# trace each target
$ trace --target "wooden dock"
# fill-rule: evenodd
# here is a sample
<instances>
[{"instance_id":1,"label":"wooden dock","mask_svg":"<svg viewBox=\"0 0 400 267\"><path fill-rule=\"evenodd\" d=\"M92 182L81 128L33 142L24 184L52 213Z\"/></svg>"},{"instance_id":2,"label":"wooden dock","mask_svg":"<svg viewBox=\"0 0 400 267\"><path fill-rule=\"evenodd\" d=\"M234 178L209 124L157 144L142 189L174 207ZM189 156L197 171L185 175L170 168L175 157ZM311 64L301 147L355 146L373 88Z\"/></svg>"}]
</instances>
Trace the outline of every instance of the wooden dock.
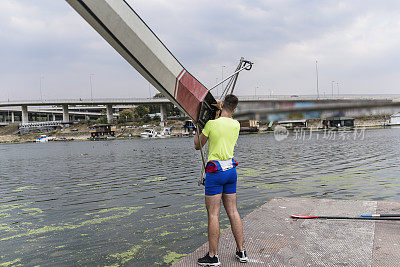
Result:
<instances>
[{"instance_id":1,"label":"wooden dock","mask_svg":"<svg viewBox=\"0 0 400 267\"><path fill-rule=\"evenodd\" d=\"M219 254L222 266L359 266L400 266L400 221L344 220L328 220L320 219L298 220L290 218L291 214L314 215L357 216L367 214L400 213L400 203L394 202L343 200L303 198L275 198L265 204L248 215L243 219L245 232L245 244L248 254L249 260L248 264L238 263L234 255L235 249L235 242L230 229L223 231L220 238ZM173 266L197 266L197 259L205 255L208 250L208 242L178 262Z\"/></svg>"}]
</instances>

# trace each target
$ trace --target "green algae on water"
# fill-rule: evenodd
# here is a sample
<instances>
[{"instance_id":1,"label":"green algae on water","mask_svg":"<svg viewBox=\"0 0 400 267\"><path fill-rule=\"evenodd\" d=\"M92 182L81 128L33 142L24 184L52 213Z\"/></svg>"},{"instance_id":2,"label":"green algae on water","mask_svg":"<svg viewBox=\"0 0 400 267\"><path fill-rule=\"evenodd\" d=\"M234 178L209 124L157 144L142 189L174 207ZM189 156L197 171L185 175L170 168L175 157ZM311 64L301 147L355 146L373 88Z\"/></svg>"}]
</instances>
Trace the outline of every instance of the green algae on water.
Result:
<instances>
[{"instance_id":1,"label":"green algae on water","mask_svg":"<svg viewBox=\"0 0 400 267\"><path fill-rule=\"evenodd\" d=\"M181 254L174 252L169 252L168 254L163 257L164 262L168 264L173 264L177 262L185 256L188 254Z\"/></svg>"},{"instance_id":2,"label":"green algae on water","mask_svg":"<svg viewBox=\"0 0 400 267\"><path fill-rule=\"evenodd\" d=\"M28 189L32 190L39 189L32 186L23 186L25 187L20 187L13 190L13 192L21 192Z\"/></svg>"},{"instance_id":3,"label":"green algae on water","mask_svg":"<svg viewBox=\"0 0 400 267\"><path fill-rule=\"evenodd\" d=\"M107 258L115 258L121 262L121 264L124 264L129 261L135 258L135 254L143 247L140 245L136 245L132 247L127 251L120 253L116 253L108 256Z\"/></svg>"},{"instance_id":4,"label":"green algae on water","mask_svg":"<svg viewBox=\"0 0 400 267\"><path fill-rule=\"evenodd\" d=\"M177 232L170 232L164 231L164 232L159 234L158 236L161 237L171 234L175 233Z\"/></svg>"},{"instance_id":5,"label":"green algae on water","mask_svg":"<svg viewBox=\"0 0 400 267\"><path fill-rule=\"evenodd\" d=\"M30 215L34 215L39 213L43 213L43 211L41 209L37 208L25 208L21 210L29 214Z\"/></svg>"},{"instance_id":6,"label":"green algae on water","mask_svg":"<svg viewBox=\"0 0 400 267\"><path fill-rule=\"evenodd\" d=\"M160 177L155 177L149 178L143 181L146 182L151 182L162 181L168 179L164 176L158 176Z\"/></svg>"},{"instance_id":7,"label":"green algae on water","mask_svg":"<svg viewBox=\"0 0 400 267\"><path fill-rule=\"evenodd\" d=\"M17 258L19 259L14 259L16 260L0 263L0 265L1 267L16 266L21 266L20 264L16 265L17 263L21 261L21 258Z\"/></svg>"},{"instance_id":8,"label":"green algae on water","mask_svg":"<svg viewBox=\"0 0 400 267\"><path fill-rule=\"evenodd\" d=\"M93 213L89 213L85 215L95 215L96 218L90 219L85 221L77 222L70 222L62 224L57 225L55 224L35 229L29 229L24 233L19 234L2 238L0 241L3 241L21 237L28 236L43 234L46 234L50 232L69 230L73 230L84 226L100 224L105 222L110 221L124 217L129 216L136 212L143 207L118 207L114 208L106 209ZM100 217L99 214L110 212L114 212L115 211L119 211L120 213L113 214L105 217Z\"/></svg>"},{"instance_id":9,"label":"green algae on water","mask_svg":"<svg viewBox=\"0 0 400 267\"><path fill-rule=\"evenodd\" d=\"M196 229L197 228L193 226L189 226L191 227L180 229L183 231L192 231Z\"/></svg>"},{"instance_id":10,"label":"green algae on water","mask_svg":"<svg viewBox=\"0 0 400 267\"><path fill-rule=\"evenodd\" d=\"M29 205L34 203L32 202L27 202L27 203L11 204L1 205L0 208L0 212L10 211L11 210L24 207Z\"/></svg>"},{"instance_id":11,"label":"green algae on water","mask_svg":"<svg viewBox=\"0 0 400 267\"><path fill-rule=\"evenodd\" d=\"M0 232L7 232L16 231L15 229L11 227L7 224L6 223L2 223L1 225L0 223Z\"/></svg>"},{"instance_id":12,"label":"green algae on water","mask_svg":"<svg viewBox=\"0 0 400 267\"><path fill-rule=\"evenodd\" d=\"M195 204L191 205L186 205L182 207L184 208L189 208L194 207L200 205L198 204Z\"/></svg>"}]
</instances>

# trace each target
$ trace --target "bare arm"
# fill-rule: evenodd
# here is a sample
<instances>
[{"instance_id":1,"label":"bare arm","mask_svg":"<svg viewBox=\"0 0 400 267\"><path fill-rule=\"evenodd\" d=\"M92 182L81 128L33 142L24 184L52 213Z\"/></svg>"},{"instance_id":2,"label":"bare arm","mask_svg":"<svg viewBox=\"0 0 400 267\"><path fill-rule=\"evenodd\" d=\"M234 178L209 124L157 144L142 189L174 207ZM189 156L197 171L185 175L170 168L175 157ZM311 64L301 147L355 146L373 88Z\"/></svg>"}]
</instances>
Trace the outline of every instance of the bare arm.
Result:
<instances>
[{"instance_id":1,"label":"bare arm","mask_svg":"<svg viewBox=\"0 0 400 267\"><path fill-rule=\"evenodd\" d=\"M196 150L200 150L200 147L199 140L197 132L196 133L194 140L194 146ZM206 143L208 141L208 137L207 137L202 133L201 132L200 139L201 143L201 147L203 147Z\"/></svg>"}]
</instances>

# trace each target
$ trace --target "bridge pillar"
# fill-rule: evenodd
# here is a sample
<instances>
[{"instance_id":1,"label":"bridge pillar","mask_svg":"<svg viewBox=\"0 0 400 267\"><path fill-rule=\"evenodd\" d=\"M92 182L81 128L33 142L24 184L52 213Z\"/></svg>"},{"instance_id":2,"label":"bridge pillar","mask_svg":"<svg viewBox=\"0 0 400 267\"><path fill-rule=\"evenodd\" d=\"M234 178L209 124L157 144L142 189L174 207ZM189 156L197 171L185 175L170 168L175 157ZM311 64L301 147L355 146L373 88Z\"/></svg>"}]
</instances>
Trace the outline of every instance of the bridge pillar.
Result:
<instances>
[{"instance_id":1,"label":"bridge pillar","mask_svg":"<svg viewBox=\"0 0 400 267\"><path fill-rule=\"evenodd\" d=\"M22 105L21 108L22 112L21 121L23 123L28 123L29 121L28 114L28 110L26 105Z\"/></svg>"},{"instance_id":2,"label":"bridge pillar","mask_svg":"<svg viewBox=\"0 0 400 267\"><path fill-rule=\"evenodd\" d=\"M165 121L167 118L167 105L165 104L160 104L160 105L161 121Z\"/></svg>"},{"instance_id":3,"label":"bridge pillar","mask_svg":"<svg viewBox=\"0 0 400 267\"><path fill-rule=\"evenodd\" d=\"M106 105L106 106L107 122L110 123L112 123L113 119L113 112L112 105Z\"/></svg>"},{"instance_id":4,"label":"bridge pillar","mask_svg":"<svg viewBox=\"0 0 400 267\"><path fill-rule=\"evenodd\" d=\"M15 116L14 112L11 112L11 122L14 123L15 123Z\"/></svg>"},{"instance_id":5,"label":"bridge pillar","mask_svg":"<svg viewBox=\"0 0 400 267\"><path fill-rule=\"evenodd\" d=\"M52 120L55 121L56 121L56 116L53 112L52 116Z\"/></svg>"},{"instance_id":6,"label":"bridge pillar","mask_svg":"<svg viewBox=\"0 0 400 267\"><path fill-rule=\"evenodd\" d=\"M62 105L63 111L63 122L67 122L66 123L70 122L69 114L68 105Z\"/></svg>"}]
</instances>

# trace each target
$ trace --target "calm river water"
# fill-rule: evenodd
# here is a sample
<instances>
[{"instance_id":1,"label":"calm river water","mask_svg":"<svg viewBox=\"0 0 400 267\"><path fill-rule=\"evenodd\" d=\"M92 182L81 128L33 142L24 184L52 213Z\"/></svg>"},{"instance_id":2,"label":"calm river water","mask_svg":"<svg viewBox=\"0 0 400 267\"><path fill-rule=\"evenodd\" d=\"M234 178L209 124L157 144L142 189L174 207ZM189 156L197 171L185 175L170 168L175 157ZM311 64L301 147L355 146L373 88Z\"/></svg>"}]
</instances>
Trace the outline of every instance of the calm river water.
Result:
<instances>
[{"instance_id":1,"label":"calm river water","mask_svg":"<svg viewBox=\"0 0 400 267\"><path fill-rule=\"evenodd\" d=\"M203 198L203 187L196 186L200 170L200 153L194 150L192 138L173 138L148 140L118 140L102 142L74 142L37 144L33 143L25 144L0 145L0 265L53 266L74 266L78 265L115 266L121 265L138 266L169 265L206 242L206 216ZM239 176L238 190L239 210L243 217L273 197L304 197L400 201L400 129L382 129L378 130L367 130L363 133L336 133L336 136L319 134L291 135L279 142L273 134L244 135L239 137L236 153ZM229 227L226 216L222 216L222 229Z\"/></svg>"}]
</instances>

